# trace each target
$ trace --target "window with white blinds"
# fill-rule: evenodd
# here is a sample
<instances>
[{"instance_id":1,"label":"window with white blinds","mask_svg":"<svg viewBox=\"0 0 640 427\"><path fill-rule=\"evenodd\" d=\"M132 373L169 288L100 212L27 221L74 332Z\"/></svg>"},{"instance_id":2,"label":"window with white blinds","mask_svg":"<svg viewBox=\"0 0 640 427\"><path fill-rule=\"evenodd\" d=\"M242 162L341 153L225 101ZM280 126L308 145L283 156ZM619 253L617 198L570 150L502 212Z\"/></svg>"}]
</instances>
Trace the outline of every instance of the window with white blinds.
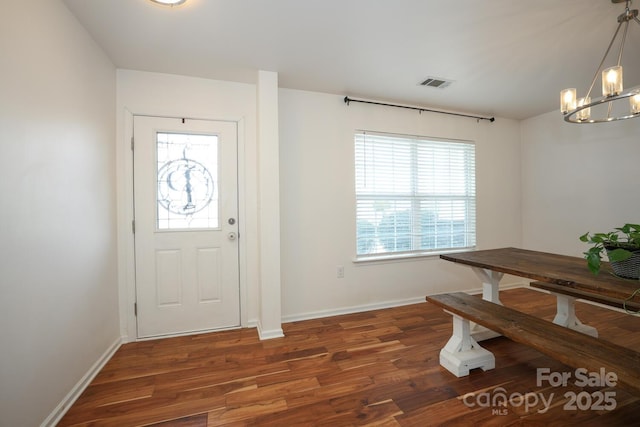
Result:
<instances>
[{"instance_id":1,"label":"window with white blinds","mask_svg":"<svg viewBox=\"0 0 640 427\"><path fill-rule=\"evenodd\" d=\"M415 254L472 248L476 242L475 146L472 142L366 132L355 132L356 217L357 256L361 259L371 256Z\"/></svg>"}]
</instances>

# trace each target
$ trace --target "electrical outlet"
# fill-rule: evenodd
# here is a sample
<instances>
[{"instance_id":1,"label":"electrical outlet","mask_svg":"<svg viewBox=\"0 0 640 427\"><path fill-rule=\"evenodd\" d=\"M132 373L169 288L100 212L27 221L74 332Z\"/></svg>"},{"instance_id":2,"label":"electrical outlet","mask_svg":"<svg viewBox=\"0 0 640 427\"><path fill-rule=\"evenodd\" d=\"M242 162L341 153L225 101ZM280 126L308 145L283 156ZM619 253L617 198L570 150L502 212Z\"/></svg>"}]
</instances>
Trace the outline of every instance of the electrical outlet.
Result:
<instances>
[{"instance_id":1,"label":"electrical outlet","mask_svg":"<svg viewBox=\"0 0 640 427\"><path fill-rule=\"evenodd\" d=\"M336 270L337 276L337 278L344 278L344 267L342 266L338 266Z\"/></svg>"}]
</instances>

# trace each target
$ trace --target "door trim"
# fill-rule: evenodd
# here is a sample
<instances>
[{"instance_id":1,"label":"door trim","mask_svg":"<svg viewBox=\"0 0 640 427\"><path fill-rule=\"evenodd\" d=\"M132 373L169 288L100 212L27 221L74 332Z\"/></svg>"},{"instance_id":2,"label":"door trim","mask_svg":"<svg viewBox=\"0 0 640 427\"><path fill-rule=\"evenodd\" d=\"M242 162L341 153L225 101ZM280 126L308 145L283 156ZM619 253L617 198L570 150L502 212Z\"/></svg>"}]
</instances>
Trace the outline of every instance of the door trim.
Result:
<instances>
[{"instance_id":1,"label":"door trim","mask_svg":"<svg viewBox=\"0 0 640 427\"><path fill-rule=\"evenodd\" d=\"M116 175L118 183L117 201L118 247L117 253L120 318L120 329L123 343L137 341L137 323L134 311L134 305L136 301L135 256L134 236L132 232L132 222L134 218L133 171L133 152L131 148L131 143L133 136L133 128L134 116L147 116L179 119L183 117L133 113L126 108L123 115L123 138L118 140L116 153ZM186 119L234 122L237 126L238 195L238 209L239 259L240 317L240 327L245 328L251 326L248 321L247 306L247 243L242 236L247 236L246 223L247 214L246 209L246 185L245 126L244 119L233 120L208 117L185 117Z\"/></svg>"}]
</instances>

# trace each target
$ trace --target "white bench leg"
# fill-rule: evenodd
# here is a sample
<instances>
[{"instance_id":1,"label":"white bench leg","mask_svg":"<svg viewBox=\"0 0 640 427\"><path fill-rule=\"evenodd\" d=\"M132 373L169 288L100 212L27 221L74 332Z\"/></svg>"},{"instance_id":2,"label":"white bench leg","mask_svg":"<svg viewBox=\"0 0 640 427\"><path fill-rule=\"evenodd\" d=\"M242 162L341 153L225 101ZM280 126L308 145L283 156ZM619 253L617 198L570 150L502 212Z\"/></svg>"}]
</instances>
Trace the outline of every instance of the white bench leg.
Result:
<instances>
[{"instance_id":1,"label":"white bench leg","mask_svg":"<svg viewBox=\"0 0 640 427\"><path fill-rule=\"evenodd\" d=\"M499 283L503 276L503 273L497 272L492 270L473 267L473 270L481 281L483 286L483 299L497 304L502 305L502 303L499 298ZM497 332L493 331L471 321L471 336L477 341L482 341L500 336Z\"/></svg>"},{"instance_id":2,"label":"white bench leg","mask_svg":"<svg viewBox=\"0 0 640 427\"><path fill-rule=\"evenodd\" d=\"M451 313L453 317L453 334L452 336L440 353L440 364L452 373L458 377L465 376L469 374L470 369L480 368L484 371L495 368L495 358L493 354L480 346L470 334L470 321L455 314Z\"/></svg>"},{"instance_id":3,"label":"white bench leg","mask_svg":"<svg viewBox=\"0 0 640 427\"><path fill-rule=\"evenodd\" d=\"M561 294L554 293L557 299L557 313L553 321L553 323L572 329L597 338L598 336L598 332L596 328L583 324L577 317L575 313L575 302L576 298Z\"/></svg>"}]
</instances>

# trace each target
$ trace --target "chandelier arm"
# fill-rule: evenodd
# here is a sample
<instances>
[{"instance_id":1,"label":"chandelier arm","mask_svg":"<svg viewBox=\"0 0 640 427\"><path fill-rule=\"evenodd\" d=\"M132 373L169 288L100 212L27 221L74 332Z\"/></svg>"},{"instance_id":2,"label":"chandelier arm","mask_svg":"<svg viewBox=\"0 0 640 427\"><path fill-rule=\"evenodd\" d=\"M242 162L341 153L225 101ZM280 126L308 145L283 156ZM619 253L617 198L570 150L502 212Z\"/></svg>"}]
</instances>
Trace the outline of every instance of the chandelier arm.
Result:
<instances>
[{"instance_id":1,"label":"chandelier arm","mask_svg":"<svg viewBox=\"0 0 640 427\"><path fill-rule=\"evenodd\" d=\"M615 32L603 57L596 71L588 91L586 97L590 97L591 92L600 73L602 67L610 51L612 46L616 39L620 29L622 25L622 22L619 22Z\"/></svg>"},{"instance_id":2,"label":"chandelier arm","mask_svg":"<svg viewBox=\"0 0 640 427\"><path fill-rule=\"evenodd\" d=\"M623 51L626 39L629 24L629 20L628 19L624 21L625 25L620 46L618 57L617 65L620 67L623 54ZM610 119L613 106L612 101L608 102L607 119ZM627 2L627 9L626 13L628 14L629 12L628 5L629 7L629 2Z\"/></svg>"},{"instance_id":3,"label":"chandelier arm","mask_svg":"<svg viewBox=\"0 0 640 427\"><path fill-rule=\"evenodd\" d=\"M620 66L623 54L623 51L626 39L629 24L629 20L625 21L625 28L623 34L619 52L617 65Z\"/></svg>"}]
</instances>

